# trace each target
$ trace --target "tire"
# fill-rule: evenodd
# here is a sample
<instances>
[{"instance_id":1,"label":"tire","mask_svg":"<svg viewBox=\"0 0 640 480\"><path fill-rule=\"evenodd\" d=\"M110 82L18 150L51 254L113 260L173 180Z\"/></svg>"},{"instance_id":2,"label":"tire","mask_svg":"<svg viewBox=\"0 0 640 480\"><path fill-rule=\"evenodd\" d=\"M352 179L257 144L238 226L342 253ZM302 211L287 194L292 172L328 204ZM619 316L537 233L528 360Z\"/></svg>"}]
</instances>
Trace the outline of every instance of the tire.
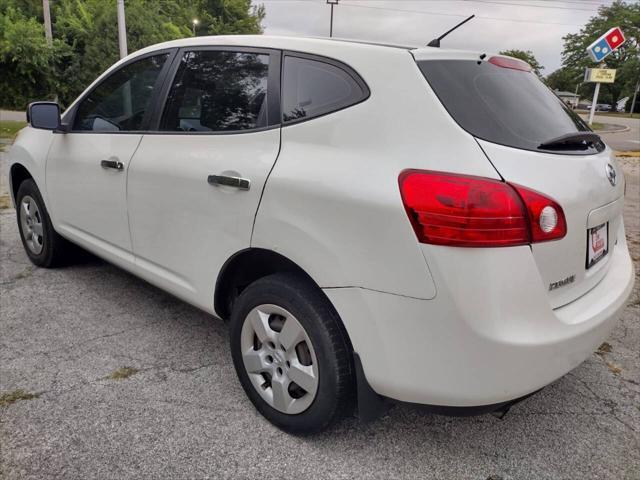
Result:
<instances>
[{"instance_id":1,"label":"tire","mask_svg":"<svg viewBox=\"0 0 640 480\"><path fill-rule=\"evenodd\" d=\"M54 229L38 187L32 179L27 179L20 184L16 197L17 222L23 246L31 262L39 267L50 268L64 264L72 247L70 243L59 235Z\"/></svg>"},{"instance_id":2,"label":"tire","mask_svg":"<svg viewBox=\"0 0 640 480\"><path fill-rule=\"evenodd\" d=\"M301 274L280 273L264 277L249 285L234 303L231 316L231 352L235 368L244 391L259 412L269 421L284 431L295 434L311 434L327 428L344 416L353 412L355 393L355 377L350 343L336 311L319 288Z\"/></svg>"}]
</instances>

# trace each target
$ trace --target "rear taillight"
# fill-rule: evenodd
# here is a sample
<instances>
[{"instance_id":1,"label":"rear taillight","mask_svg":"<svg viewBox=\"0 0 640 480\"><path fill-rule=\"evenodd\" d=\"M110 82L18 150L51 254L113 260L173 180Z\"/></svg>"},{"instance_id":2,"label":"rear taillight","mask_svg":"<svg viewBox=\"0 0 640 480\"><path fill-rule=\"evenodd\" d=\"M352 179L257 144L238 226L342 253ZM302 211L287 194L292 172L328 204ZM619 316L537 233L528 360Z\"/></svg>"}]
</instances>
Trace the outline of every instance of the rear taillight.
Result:
<instances>
[{"instance_id":1,"label":"rear taillight","mask_svg":"<svg viewBox=\"0 0 640 480\"><path fill-rule=\"evenodd\" d=\"M511 184L522 198L527 209L528 217L530 225L531 239L532 243L541 242L563 238L566 235L567 229L565 217L562 208L553 200L537 192L516 184Z\"/></svg>"},{"instance_id":2,"label":"rear taillight","mask_svg":"<svg viewBox=\"0 0 640 480\"><path fill-rule=\"evenodd\" d=\"M556 202L526 188L487 178L428 171L408 170L401 173L399 183L403 203L420 243L465 247L495 247L521 245L560 238L566 234L566 224L562 210Z\"/></svg>"}]
</instances>

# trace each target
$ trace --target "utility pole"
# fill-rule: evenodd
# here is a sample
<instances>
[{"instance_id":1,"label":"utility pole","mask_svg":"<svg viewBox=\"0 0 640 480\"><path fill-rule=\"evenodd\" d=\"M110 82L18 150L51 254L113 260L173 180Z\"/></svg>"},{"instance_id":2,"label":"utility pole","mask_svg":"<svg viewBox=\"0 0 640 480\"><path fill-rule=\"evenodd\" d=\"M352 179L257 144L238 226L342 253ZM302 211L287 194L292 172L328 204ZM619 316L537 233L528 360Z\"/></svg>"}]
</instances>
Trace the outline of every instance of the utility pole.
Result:
<instances>
[{"instance_id":1,"label":"utility pole","mask_svg":"<svg viewBox=\"0 0 640 480\"><path fill-rule=\"evenodd\" d=\"M640 91L640 79L639 79L636 85L634 92L632 103L630 109L630 117L633 117L634 109L638 92Z\"/></svg>"},{"instance_id":2,"label":"utility pole","mask_svg":"<svg viewBox=\"0 0 640 480\"><path fill-rule=\"evenodd\" d=\"M43 0L43 12L45 33L46 41L48 46L52 47L53 42L52 31L51 15L50 10L49 0ZM56 93L53 97L54 102L58 103L58 97ZM55 65L54 68L54 73L55 71Z\"/></svg>"},{"instance_id":3,"label":"utility pole","mask_svg":"<svg viewBox=\"0 0 640 480\"><path fill-rule=\"evenodd\" d=\"M52 33L51 16L50 11L49 0L43 0L43 12L44 20L45 34L48 46L51 47L52 45Z\"/></svg>"},{"instance_id":4,"label":"utility pole","mask_svg":"<svg viewBox=\"0 0 640 480\"><path fill-rule=\"evenodd\" d=\"M117 11L118 33L119 48L120 58L124 58L128 55L127 46L126 28L125 15L124 0L117 0Z\"/></svg>"},{"instance_id":5,"label":"utility pole","mask_svg":"<svg viewBox=\"0 0 640 480\"><path fill-rule=\"evenodd\" d=\"M332 37L333 29L334 6L338 4L339 0L326 0L326 3L330 5L331 6L330 23L330 35L328 36Z\"/></svg>"}]
</instances>

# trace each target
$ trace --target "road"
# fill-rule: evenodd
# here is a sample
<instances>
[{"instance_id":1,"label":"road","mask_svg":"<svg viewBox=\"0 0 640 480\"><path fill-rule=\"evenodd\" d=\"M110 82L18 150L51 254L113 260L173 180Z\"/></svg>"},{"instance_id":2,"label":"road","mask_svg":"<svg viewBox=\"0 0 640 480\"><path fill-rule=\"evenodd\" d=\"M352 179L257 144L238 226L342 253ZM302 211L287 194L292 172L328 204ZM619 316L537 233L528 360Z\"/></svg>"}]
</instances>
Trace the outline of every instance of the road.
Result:
<instances>
[{"instance_id":1,"label":"road","mask_svg":"<svg viewBox=\"0 0 640 480\"><path fill-rule=\"evenodd\" d=\"M605 133L601 135L606 143L613 149L619 151L623 151L640 150L640 119L634 119L627 117L620 117L604 116L594 115L594 121L604 123L610 123L624 126L629 128L628 131L612 133Z\"/></svg>"},{"instance_id":2,"label":"road","mask_svg":"<svg viewBox=\"0 0 640 480\"><path fill-rule=\"evenodd\" d=\"M244 395L231 364L226 325L113 266L90 257L76 266L52 270L33 268L20 245L13 209L0 210L0 479L27 479L313 478L332 479L372 478L467 479L640 479L640 357L640 310L639 281L622 319L608 340L610 351L592 355L582 366L516 407L501 421L490 415L466 418L452 418L427 414L409 407L395 407L382 418L365 425L352 417L319 437L298 438L282 433L259 416ZM626 221L637 272L640 258L638 159L622 159L628 178ZM110 376L123 367L131 367L128 378L116 379ZM424 368L447 368L444 364Z\"/></svg>"},{"instance_id":3,"label":"road","mask_svg":"<svg viewBox=\"0 0 640 480\"><path fill-rule=\"evenodd\" d=\"M26 121L26 113L21 111L0 110L0 120L11 121Z\"/></svg>"}]
</instances>

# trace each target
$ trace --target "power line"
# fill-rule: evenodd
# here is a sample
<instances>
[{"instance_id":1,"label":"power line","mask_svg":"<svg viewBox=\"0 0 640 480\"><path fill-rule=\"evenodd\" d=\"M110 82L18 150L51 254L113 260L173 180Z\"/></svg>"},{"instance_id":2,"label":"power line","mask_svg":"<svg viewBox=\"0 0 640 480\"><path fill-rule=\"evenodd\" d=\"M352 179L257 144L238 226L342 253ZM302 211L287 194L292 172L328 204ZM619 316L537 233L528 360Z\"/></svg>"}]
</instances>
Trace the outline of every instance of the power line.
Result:
<instances>
[{"instance_id":1,"label":"power line","mask_svg":"<svg viewBox=\"0 0 640 480\"><path fill-rule=\"evenodd\" d=\"M556 9L566 10L577 11L575 10L594 12L593 8L581 8L561 6L551 5L540 5L524 3L514 3L506 2L491 0L464 0L462 1L477 3L491 4L507 6L515 6L522 7Z\"/></svg>"},{"instance_id":2,"label":"power line","mask_svg":"<svg viewBox=\"0 0 640 480\"><path fill-rule=\"evenodd\" d=\"M344 3L343 5L350 7L380 10L422 14L429 15L463 17L468 16L465 14L459 14L439 12L435 12L420 10L399 9L388 7L379 7L367 5L358 5L350 3ZM582 26L582 24L575 24L529 20L499 17L481 16L477 15L476 19L524 23L529 23L553 25L568 26Z\"/></svg>"},{"instance_id":3,"label":"power line","mask_svg":"<svg viewBox=\"0 0 640 480\"><path fill-rule=\"evenodd\" d=\"M529 6L539 8L558 8L574 10L580 10L582 9L575 8L552 6L550 0L533 0L548 4L546 5L519 3L513 3L514 0L509 1L495 0L491 1L479 0L401 0L405 2L418 3L428 3L443 2L447 3L468 1L473 2L477 1L480 3L494 3L500 5ZM608 5L607 0L554 0L553 3L560 4L564 3L569 4L587 5L595 7L605 6ZM353 0L351 1L382 2L387 3L394 0ZM310 3L314 0L263 0L266 1L305 1ZM583 9L587 10L591 11L591 9Z\"/></svg>"}]
</instances>

